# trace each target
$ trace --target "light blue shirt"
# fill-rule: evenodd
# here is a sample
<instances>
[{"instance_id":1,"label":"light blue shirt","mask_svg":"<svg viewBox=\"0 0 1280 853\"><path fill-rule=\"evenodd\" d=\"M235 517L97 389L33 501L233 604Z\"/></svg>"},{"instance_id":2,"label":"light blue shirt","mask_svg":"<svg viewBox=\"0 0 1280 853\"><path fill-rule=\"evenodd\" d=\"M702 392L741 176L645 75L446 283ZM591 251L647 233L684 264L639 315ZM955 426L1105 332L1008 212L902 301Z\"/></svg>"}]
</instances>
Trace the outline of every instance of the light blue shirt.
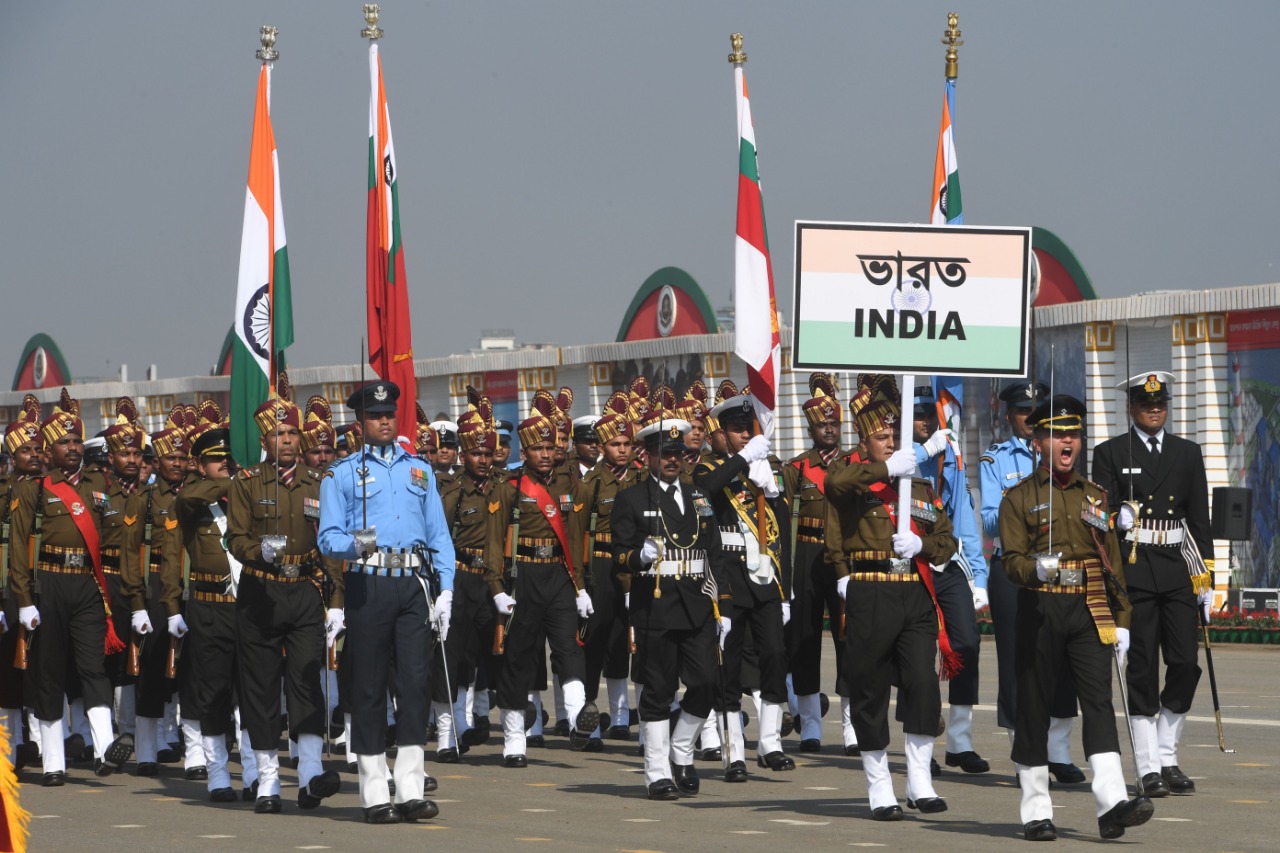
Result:
<instances>
[{"instance_id":1,"label":"light blue shirt","mask_svg":"<svg viewBox=\"0 0 1280 853\"><path fill-rule=\"evenodd\" d=\"M991 445L981 457L979 467L980 476L981 514L984 531L994 539L999 537L999 510L1004 494L1032 473L1035 463L1031 448L1026 440L1012 436L1003 442Z\"/></svg>"},{"instance_id":2,"label":"light blue shirt","mask_svg":"<svg viewBox=\"0 0 1280 853\"><path fill-rule=\"evenodd\" d=\"M920 476L932 482L952 523L954 534L960 544L962 563L966 568L966 573L971 575L976 586L986 589L988 570L973 500L965 474L960 470L953 449L948 445L942 453L943 465L941 480L939 484L937 457L930 458L922 445L917 442L914 446Z\"/></svg>"},{"instance_id":3,"label":"light blue shirt","mask_svg":"<svg viewBox=\"0 0 1280 853\"><path fill-rule=\"evenodd\" d=\"M376 530L378 548L395 550L422 547L429 553L440 579L440 590L452 590L455 571L455 551L431 467L425 460L407 453L398 445L382 448L367 446L361 452L336 461L327 470L321 484L318 545L324 555L357 563L353 531L366 526L364 520L367 512L368 526Z\"/></svg>"}]
</instances>

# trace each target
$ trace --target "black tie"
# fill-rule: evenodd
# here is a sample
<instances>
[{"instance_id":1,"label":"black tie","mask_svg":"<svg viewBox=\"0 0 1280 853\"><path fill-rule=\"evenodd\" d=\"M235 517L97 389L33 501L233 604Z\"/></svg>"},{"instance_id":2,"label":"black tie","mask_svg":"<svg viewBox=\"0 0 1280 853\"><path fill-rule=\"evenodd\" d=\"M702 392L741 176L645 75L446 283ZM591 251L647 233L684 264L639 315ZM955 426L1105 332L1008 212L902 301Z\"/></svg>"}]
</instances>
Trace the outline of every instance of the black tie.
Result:
<instances>
[{"instance_id":1,"label":"black tie","mask_svg":"<svg viewBox=\"0 0 1280 853\"><path fill-rule=\"evenodd\" d=\"M1158 460L1160 455L1159 444L1156 437L1149 437L1148 441L1153 459Z\"/></svg>"},{"instance_id":2,"label":"black tie","mask_svg":"<svg viewBox=\"0 0 1280 853\"><path fill-rule=\"evenodd\" d=\"M678 486L662 487L662 495L661 502L664 513L673 518L678 519L682 518L683 514L674 496L674 491Z\"/></svg>"}]
</instances>

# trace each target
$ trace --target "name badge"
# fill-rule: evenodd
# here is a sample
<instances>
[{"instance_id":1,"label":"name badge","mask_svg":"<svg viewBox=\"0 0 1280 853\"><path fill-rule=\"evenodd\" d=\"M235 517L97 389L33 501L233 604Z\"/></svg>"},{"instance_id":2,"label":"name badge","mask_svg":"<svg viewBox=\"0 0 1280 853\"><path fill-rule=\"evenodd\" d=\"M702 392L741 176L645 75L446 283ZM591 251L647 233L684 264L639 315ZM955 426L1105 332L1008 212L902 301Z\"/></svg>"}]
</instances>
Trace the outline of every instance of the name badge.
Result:
<instances>
[{"instance_id":1,"label":"name badge","mask_svg":"<svg viewBox=\"0 0 1280 853\"><path fill-rule=\"evenodd\" d=\"M265 498L257 500L259 505L272 506L276 505L276 501L274 499Z\"/></svg>"},{"instance_id":2,"label":"name badge","mask_svg":"<svg viewBox=\"0 0 1280 853\"><path fill-rule=\"evenodd\" d=\"M363 486L375 482L376 478L373 476L366 476L363 480L357 481L356 486Z\"/></svg>"},{"instance_id":3,"label":"name badge","mask_svg":"<svg viewBox=\"0 0 1280 853\"><path fill-rule=\"evenodd\" d=\"M1142 468L1125 468L1120 470L1123 475L1133 475L1145 473Z\"/></svg>"},{"instance_id":4,"label":"name badge","mask_svg":"<svg viewBox=\"0 0 1280 853\"><path fill-rule=\"evenodd\" d=\"M1046 502L1037 505L1029 508L1027 511L1028 514L1033 514L1049 508L1050 504Z\"/></svg>"},{"instance_id":5,"label":"name badge","mask_svg":"<svg viewBox=\"0 0 1280 853\"><path fill-rule=\"evenodd\" d=\"M1024 475L1018 471L1014 471L1005 475L1005 480L1012 480L1021 479Z\"/></svg>"}]
</instances>

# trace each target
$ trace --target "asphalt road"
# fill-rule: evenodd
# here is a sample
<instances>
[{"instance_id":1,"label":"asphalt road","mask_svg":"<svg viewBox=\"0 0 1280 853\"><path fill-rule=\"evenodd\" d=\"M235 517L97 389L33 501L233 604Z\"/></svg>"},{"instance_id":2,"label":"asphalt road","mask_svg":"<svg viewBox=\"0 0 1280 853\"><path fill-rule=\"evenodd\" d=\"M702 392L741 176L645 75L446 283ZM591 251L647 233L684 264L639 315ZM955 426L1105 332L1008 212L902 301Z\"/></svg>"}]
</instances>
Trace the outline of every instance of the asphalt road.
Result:
<instances>
[{"instance_id":1,"label":"asphalt road","mask_svg":"<svg viewBox=\"0 0 1280 853\"><path fill-rule=\"evenodd\" d=\"M651 802L645 797L635 745L608 740L605 754L571 753L566 739L549 736L547 749L531 750L528 769L511 770L500 767L501 737L471 751L458 766L428 762L428 772L440 779L438 819L417 825L367 826L362 823L355 776L344 774L342 791L315 812L298 812L294 772L283 767L285 811L279 816L254 816L250 804L209 804L204 783L184 781L180 767L166 766L157 778L136 778L131 763L125 773L99 780L86 767L73 765L65 788L42 789L38 772L23 772L22 803L33 812L31 850L226 851L350 850L373 844L386 849L416 848L523 851L829 850L854 846L989 852L995 843L1022 842L1007 736L995 725L994 645L983 644L983 704L975 709L975 748L992 762L992 772L975 776L946 770L935 786L951 807L945 814L925 817L909 811L902 823L884 824L870 820L860 760L841 753L837 704L825 722L823 753L799 755L794 734L786 743L799 765L793 773L774 773L753 767L750 783L729 785L719 779L719 764L698 763L703 782L701 795L674 802ZM1103 843L1143 846L1153 850L1272 851L1280 848L1280 817L1275 809L1280 763L1280 647L1216 646L1214 650L1227 742L1234 754L1220 753L1206 674L1186 729L1179 763L1198 783L1196 794L1157 800L1154 820L1114 842L1100 841L1088 784L1053 790L1059 850ZM901 734L896 732L891 758L898 795L905 798ZM1077 729L1073 755L1083 767ZM1123 731L1125 767L1132 766Z\"/></svg>"}]
</instances>

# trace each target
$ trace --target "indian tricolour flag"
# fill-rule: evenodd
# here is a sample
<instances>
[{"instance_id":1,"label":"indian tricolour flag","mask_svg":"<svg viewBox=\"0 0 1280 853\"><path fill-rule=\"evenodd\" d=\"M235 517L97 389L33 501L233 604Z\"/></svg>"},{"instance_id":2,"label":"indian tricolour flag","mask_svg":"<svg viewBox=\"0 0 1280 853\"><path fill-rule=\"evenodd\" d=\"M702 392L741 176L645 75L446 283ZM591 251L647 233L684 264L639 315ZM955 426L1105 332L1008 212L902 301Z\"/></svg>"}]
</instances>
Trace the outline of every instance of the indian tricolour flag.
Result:
<instances>
[{"instance_id":1,"label":"indian tricolour flag","mask_svg":"<svg viewBox=\"0 0 1280 853\"><path fill-rule=\"evenodd\" d=\"M742 63L734 62L739 138L739 172L735 251L735 354L745 362L751 391L762 433L768 438L772 437L781 369L781 347L774 286L759 177L756 145L747 87Z\"/></svg>"},{"instance_id":2,"label":"indian tricolour flag","mask_svg":"<svg viewBox=\"0 0 1280 853\"><path fill-rule=\"evenodd\" d=\"M955 78L947 78L945 86L943 106L934 170L931 225L963 224L962 201L952 121L955 97ZM963 383L959 377L935 377L933 381L939 424L952 430L950 443L957 457L959 467L963 468L960 438L960 422L963 394Z\"/></svg>"},{"instance_id":3,"label":"indian tricolour flag","mask_svg":"<svg viewBox=\"0 0 1280 853\"><path fill-rule=\"evenodd\" d=\"M255 409L272 395L280 354L294 341L290 281L281 198L278 159L270 115L271 65L264 61L259 77L252 133L234 322L235 340L232 359L230 404L232 454L240 465L256 464L262 456L254 417Z\"/></svg>"}]
</instances>

